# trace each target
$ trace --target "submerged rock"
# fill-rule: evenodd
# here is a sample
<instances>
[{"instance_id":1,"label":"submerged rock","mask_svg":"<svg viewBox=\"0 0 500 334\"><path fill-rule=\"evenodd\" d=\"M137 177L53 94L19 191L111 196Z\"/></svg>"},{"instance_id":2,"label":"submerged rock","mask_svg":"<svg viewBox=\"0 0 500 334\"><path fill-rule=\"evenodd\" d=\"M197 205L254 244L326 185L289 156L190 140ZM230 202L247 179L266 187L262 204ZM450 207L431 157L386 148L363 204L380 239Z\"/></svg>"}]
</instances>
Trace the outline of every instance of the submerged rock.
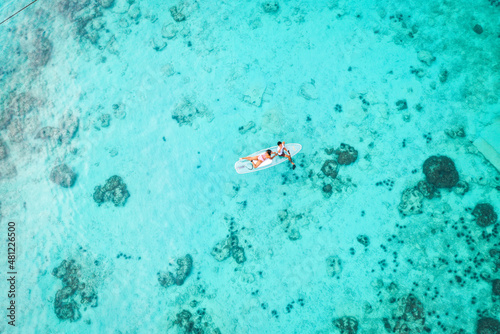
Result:
<instances>
[{"instance_id":1,"label":"submerged rock","mask_svg":"<svg viewBox=\"0 0 500 334\"><path fill-rule=\"evenodd\" d=\"M98 117L97 121L100 126L105 128L110 126L111 119L111 115L106 113L103 113Z\"/></svg>"},{"instance_id":2,"label":"submerged rock","mask_svg":"<svg viewBox=\"0 0 500 334\"><path fill-rule=\"evenodd\" d=\"M61 164L53 168L50 174L50 180L56 184L60 186L65 188L69 188L73 186L75 182L76 178L76 173L69 167L65 164Z\"/></svg>"},{"instance_id":3,"label":"submerged rock","mask_svg":"<svg viewBox=\"0 0 500 334\"><path fill-rule=\"evenodd\" d=\"M459 138L465 138L466 134L465 129L463 126L459 126L455 127L445 130L445 134L452 139Z\"/></svg>"},{"instance_id":4,"label":"submerged rock","mask_svg":"<svg viewBox=\"0 0 500 334\"><path fill-rule=\"evenodd\" d=\"M341 259L337 256L331 256L326 259L327 267L327 272L328 276L334 277L339 275L341 273L342 269L342 263Z\"/></svg>"},{"instance_id":5,"label":"submerged rock","mask_svg":"<svg viewBox=\"0 0 500 334\"><path fill-rule=\"evenodd\" d=\"M288 233L288 236L289 240L294 241L298 240L302 237L301 236L300 232L298 228L291 228Z\"/></svg>"},{"instance_id":6,"label":"submerged rock","mask_svg":"<svg viewBox=\"0 0 500 334\"><path fill-rule=\"evenodd\" d=\"M333 193L333 188L331 184L327 184L323 186L322 190L324 194L327 198L331 197L331 196Z\"/></svg>"},{"instance_id":7,"label":"submerged rock","mask_svg":"<svg viewBox=\"0 0 500 334\"><path fill-rule=\"evenodd\" d=\"M418 52L418 57L419 61L420 61L428 66L429 66L434 62L436 58L428 51L424 50Z\"/></svg>"},{"instance_id":8,"label":"submerged rock","mask_svg":"<svg viewBox=\"0 0 500 334\"><path fill-rule=\"evenodd\" d=\"M188 254L184 257L180 257L182 258L177 259L177 263L178 267L176 271L176 284L178 285L182 285L191 272L193 264L193 260L190 254Z\"/></svg>"},{"instance_id":9,"label":"submerged rock","mask_svg":"<svg viewBox=\"0 0 500 334\"><path fill-rule=\"evenodd\" d=\"M358 330L359 324L358 320L355 318L350 316L345 316L345 317L334 319L333 324L339 329L341 334L356 334Z\"/></svg>"},{"instance_id":10,"label":"submerged rock","mask_svg":"<svg viewBox=\"0 0 500 334\"><path fill-rule=\"evenodd\" d=\"M79 118L74 114L70 113L70 114L65 115L62 119L59 127L63 141L69 141L74 137L78 130L79 126Z\"/></svg>"},{"instance_id":11,"label":"submerged rock","mask_svg":"<svg viewBox=\"0 0 500 334\"><path fill-rule=\"evenodd\" d=\"M6 158L7 156L7 147L5 143L0 139L0 160L2 160Z\"/></svg>"},{"instance_id":12,"label":"submerged rock","mask_svg":"<svg viewBox=\"0 0 500 334\"><path fill-rule=\"evenodd\" d=\"M413 188L408 188L404 190L402 196L401 201L398 207L399 212L405 216L413 215L422 213L422 204L424 196L416 187L411 187Z\"/></svg>"},{"instance_id":13,"label":"submerged rock","mask_svg":"<svg viewBox=\"0 0 500 334\"><path fill-rule=\"evenodd\" d=\"M439 79L441 83L445 83L447 81L449 73L446 69L441 69L439 73Z\"/></svg>"},{"instance_id":14,"label":"submerged rock","mask_svg":"<svg viewBox=\"0 0 500 334\"><path fill-rule=\"evenodd\" d=\"M493 268L494 272L498 272L500 269L500 249L497 249L493 248L489 250L489 254L491 257L494 266ZM488 275L487 280L489 280L489 273Z\"/></svg>"},{"instance_id":15,"label":"submerged rock","mask_svg":"<svg viewBox=\"0 0 500 334\"><path fill-rule=\"evenodd\" d=\"M347 144L341 143L340 147L334 151L338 156L337 160L340 165L349 165L355 162L358 156L358 151L353 148L353 147Z\"/></svg>"},{"instance_id":16,"label":"submerged rock","mask_svg":"<svg viewBox=\"0 0 500 334\"><path fill-rule=\"evenodd\" d=\"M407 295L398 299L398 307L396 311L396 317L397 321L394 327L394 332L402 334L405 333L421 333L424 331L425 317L424 307L421 301L416 298L413 294Z\"/></svg>"},{"instance_id":17,"label":"submerged rock","mask_svg":"<svg viewBox=\"0 0 500 334\"><path fill-rule=\"evenodd\" d=\"M10 100L8 104L8 112L13 116L21 117L22 118L26 116L32 112L36 107L40 105L40 101L29 93L23 93L17 94L14 92L10 95Z\"/></svg>"},{"instance_id":18,"label":"submerged rock","mask_svg":"<svg viewBox=\"0 0 500 334\"><path fill-rule=\"evenodd\" d=\"M396 102L396 106L399 111L407 110L408 108L407 100L405 99L401 99L403 100L399 100Z\"/></svg>"},{"instance_id":19,"label":"submerged rock","mask_svg":"<svg viewBox=\"0 0 500 334\"><path fill-rule=\"evenodd\" d=\"M304 83L300 86L298 94L307 100L314 100L318 99L319 96L318 96L314 82L313 80L312 82L308 82Z\"/></svg>"},{"instance_id":20,"label":"submerged rock","mask_svg":"<svg viewBox=\"0 0 500 334\"><path fill-rule=\"evenodd\" d=\"M224 260L231 256L231 248L227 238L218 243L214 246L211 252L211 255L219 262Z\"/></svg>"},{"instance_id":21,"label":"submerged rock","mask_svg":"<svg viewBox=\"0 0 500 334\"><path fill-rule=\"evenodd\" d=\"M169 10L174 21L179 22L183 21L187 18L185 16L181 11L181 10L180 6L173 6L169 8Z\"/></svg>"},{"instance_id":22,"label":"submerged rock","mask_svg":"<svg viewBox=\"0 0 500 334\"><path fill-rule=\"evenodd\" d=\"M423 171L426 177L427 181L432 184L438 188L450 188L456 185L459 180L459 176L457 171L453 162L449 157L443 156L431 156L424 162L423 167Z\"/></svg>"},{"instance_id":23,"label":"submerged rock","mask_svg":"<svg viewBox=\"0 0 500 334\"><path fill-rule=\"evenodd\" d=\"M109 8L113 6L114 2L114 0L99 0L100 3L103 8Z\"/></svg>"},{"instance_id":24,"label":"submerged rock","mask_svg":"<svg viewBox=\"0 0 500 334\"><path fill-rule=\"evenodd\" d=\"M460 180L453 189L456 194L459 195L463 195L469 191L469 186L467 182L462 180Z\"/></svg>"},{"instance_id":25,"label":"submerged rock","mask_svg":"<svg viewBox=\"0 0 500 334\"><path fill-rule=\"evenodd\" d=\"M4 110L0 110L0 130L6 128L10 123L12 116L12 114L8 111L10 110L2 109Z\"/></svg>"},{"instance_id":26,"label":"submerged rock","mask_svg":"<svg viewBox=\"0 0 500 334\"><path fill-rule=\"evenodd\" d=\"M72 19L73 20L74 20L80 11L91 4L91 0L59 0L56 5L56 7L61 13L66 15Z\"/></svg>"},{"instance_id":27,"label":"submerged rock","mask_svg":"<svg viewBox=\"0 0 500 334\"><path fill-rule=\"evenodd\" d=\"M52 43L46 36L46 32L42 29L38 29L35 33L34 39L33 50L28 53L28 58L30 61L32 66L36 68L38 67L42 67L46 65L50 59L52 52Z\"/></svg>"},{"instance_id":28,"label":"submerged rock","mask_svg":"<svg viewBox=\"0 0 500 334\"><path fill-rule=\"evenodd\" d=\"M325 176L326 175L327 176L335 179L337 177L338 173L339 166L336 160L326 160L323 165L321 169Z\"/></svg>"},{"instance_id":29,"label":"submerged rock","mask_svg":"<svg viewBox=\"0 0 500 334\"><path fill-rule=\"evenodd\" d=\"M269 13L276 13L279 9L279 3L276 1L265 1L262 5L264 12Z\"/></svg>"},{"instance_id":30,"label":"submerged rock","mask_svg":"<svg viewBox=\"0 0 500 334\"><path fill-rule=\"evenodd\" d=\"M0 180L3 179L9 179L15 177L17 174L17 170L15 166L11 163L7 161L2 161L0 164Z\"/></svg>"},{"instance_id":31,"label":"submerged rock","mask_svg":"<svg viewBox=\"0 0 500 334\"><path fill-rule=\"evenodd\" d=\"M162 36L163 38L172 39L175 37L178 31L177 27L174 24L170 23L171 24L167 24L162 27Z\"/></svg>"},{"instance_id":32,"label":"submerged rock","mask_svg":"<svg viewBox=\"0 0 500 334\"><path fill-rule=\"evenodd\" d=\"M500 279L496 279L492 280L492 291L493 295L500 296Z\"/></svg>"},{"instance_id":33,"label":"submerged rock","mask_svg":"<svg viewBox=\"0 0 500 334\"><path fill-rule=\"evenodd\" d=\"M488 203L480 203L475 206L475 207L472 213L472 214L475 218L476 222L476 224L482 227L485 227L493 224L496 223L498 217L492 205Z\"/></svg>"},{"instance_id":34,"label":"submerged rock","mask_svg":"<svg viewBox=\"0 0 500 334\"><path fill-rule=\"evenodd\" d=\"M59 129L54 127L49 126L45 126L47 127L44 127L36 134L35 138L38 139L48 139L57 140L60 138L61 134Z\"/></svg>"},{"instance_id":35,"label":"submerged rock","mask_svg":"<svg viewBox=\"0 0 500 334\"><path fill-rule=\"evenodd\" d=\"M242 126L239 127L238 130L241 135L245 134L249 131L251 131L253 133L255 133L257 129L256 130L256 125L253 121L249 121L246 125Z\"/></svg>"},{"instance_id":36,"label":"submerged rock","mask_svg":"<svg viewBox=\"0 0 500 334\"><path fill-rule=\"evenodd\" d=\"M22 142L24 139L24 131L26 128L26 124L18 118L14 118L7 128L7 133L9 138L11 142Z\"/></svg>"},{"instance_id":37,"label":"submerged rock","mask_svg":"<svg viewBox=\"0 0 500 334\"><path fill-rule=\"evenodd\" d=\"M477 34L482 34L484 30L483 29L481 25L477 24L473 27L473 31Z\"/></svg>"},{"instance_id":38,"label":"submerged rock","mask_svg":"<svg viewBox=\"0 0 500 334\"><path fill-rule=\"evenodd\" d=\"M245 262L246 260L246 258L245 253L243 248L239 246L236 246L231 249L232 256L238 264L241 264Z\"/></svg>"},{"instance_id":39,"label":"submerged rock","mask_svg":"<svg viewBox=\"0 0 500 334\"><path fill-rule=\"evenodd\" d=\"M368 247L370 243L369 238L368 236L364 235L358 235L357 240L357 241L363 245L363 246Z\"/></svg>"}]
</instances>

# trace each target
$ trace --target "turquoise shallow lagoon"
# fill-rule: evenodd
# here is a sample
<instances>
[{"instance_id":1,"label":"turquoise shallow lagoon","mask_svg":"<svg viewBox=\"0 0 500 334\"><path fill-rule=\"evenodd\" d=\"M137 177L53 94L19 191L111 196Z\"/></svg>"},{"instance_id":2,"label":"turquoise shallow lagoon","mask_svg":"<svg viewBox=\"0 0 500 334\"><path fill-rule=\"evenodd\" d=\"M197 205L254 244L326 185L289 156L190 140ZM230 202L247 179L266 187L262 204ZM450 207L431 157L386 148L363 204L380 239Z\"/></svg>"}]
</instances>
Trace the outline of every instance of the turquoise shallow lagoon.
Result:
<instances>
[{"instance_id":1,"label":"turquoise shallow lagoon","mask_svg":"<svg viewBox=\"0 0 500 334\"><path fill-rule=\"evenodd\" d=\"M0 26L0 210L1 214L0 281L1 333L449 333L500 333L500 241L498 217L500 210L500 6L498 0L418 2L374 1L238 1L40 0ZM300 143L303 148L294 158L296 170L287 162L260 172L238 175L233 163L247 155L279 142ZM16 327L8 324L8 235L9 221L16 224ZM26 5L9 0L0 5L0 21Z\"/></svg>"}]
</instances>

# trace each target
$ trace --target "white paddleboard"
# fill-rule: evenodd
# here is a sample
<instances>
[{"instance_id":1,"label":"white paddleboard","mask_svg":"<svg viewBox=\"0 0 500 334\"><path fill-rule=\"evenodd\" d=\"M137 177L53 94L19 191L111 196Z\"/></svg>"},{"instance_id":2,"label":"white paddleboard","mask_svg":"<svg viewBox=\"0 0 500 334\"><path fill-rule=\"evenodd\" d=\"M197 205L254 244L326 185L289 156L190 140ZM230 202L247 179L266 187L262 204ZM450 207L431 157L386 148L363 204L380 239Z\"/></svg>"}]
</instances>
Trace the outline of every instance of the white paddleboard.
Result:
<instances>
[{"instance_id":1,"label":"white paddleboard","mask_svg":"<svg viewBox=\"0 0 500 334\"><path fill-rule=\"evenodd\" d=\"M277 156L272 159L268 159L261 163L258 168L254 168L250 161L241 159L235 163L235 169L238 174L244 174L258 171L273 167L283 162L288 161L288 159L284 157ZM285 144L285 148L289 150L292 157L298 153L302 148L301 144L294 143L289 144ZM275 146L255 152L247 156L257 156L263 153L269 149L274 152L277 152L278 146Z\"/></svg>"}]
</instances>

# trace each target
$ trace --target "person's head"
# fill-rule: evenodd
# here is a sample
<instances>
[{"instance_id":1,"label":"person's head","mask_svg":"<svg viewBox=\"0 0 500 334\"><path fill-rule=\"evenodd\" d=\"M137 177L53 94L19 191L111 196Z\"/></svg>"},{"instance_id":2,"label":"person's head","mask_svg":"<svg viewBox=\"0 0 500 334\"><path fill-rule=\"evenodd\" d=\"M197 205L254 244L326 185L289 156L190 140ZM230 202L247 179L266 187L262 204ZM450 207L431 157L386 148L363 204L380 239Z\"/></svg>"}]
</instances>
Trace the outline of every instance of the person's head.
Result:
<instances>
[{"instance_id":1,"label":"person's head","mask_svg":"<svg viewBox=\"0 0 500 334\"><path fill-rule=\"evenodd\" d=\"M279 146L283 143L280 141L276 144Z\"/></svg>"},{"instance_id":2,"label":"person's head","mask_svg":"<svg viewBox=\"0 0 500 334\"><path fill-rule=\"evenodd\" d=\"M267 152L267 154L271 155L272 151L269 149L265 152Z\"/></svg>"}]
</instances>

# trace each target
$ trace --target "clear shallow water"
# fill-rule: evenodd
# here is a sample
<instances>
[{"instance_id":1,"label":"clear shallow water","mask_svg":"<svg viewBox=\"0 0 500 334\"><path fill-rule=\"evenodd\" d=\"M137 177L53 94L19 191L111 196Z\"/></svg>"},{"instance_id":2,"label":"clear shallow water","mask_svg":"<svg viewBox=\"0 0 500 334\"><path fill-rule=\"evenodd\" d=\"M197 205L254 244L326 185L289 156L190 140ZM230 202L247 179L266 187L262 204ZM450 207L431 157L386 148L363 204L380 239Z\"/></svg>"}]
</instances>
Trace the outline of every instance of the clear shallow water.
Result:
<instances>
[{"instance_id":1,"label":"clear shallow water","mask_svg":"<svg viewBox=\"0 0 500 334\"><path fill-rule=\"evenodd\" d=\"M392 329L402 327L397 322L411 293L421 316L406 315L404 323L417 333L425 327L438 332L475 331L480 316L500 319L500 307L492 293L492 280L499 276L495 270L496 225L478 227L471 210L479 203L490 203L498 214L500 209L498 169L488 163L473 143L499 116L499 7L495 3L439 2L433 4L376 2L279 2L278 12L265 13L261 3L184 2L185 21L176 22L168 9L176 3L115 1L111 8L88 2L56 1L36 4L0 27L2 127L0 134L8 155L0 161L2 233L7 233L7 221L17 222L18 310L15 330L2 320L0 332L41 333L182 333L186 327L174 323L184 309L192 313L191 319L208 334L218 328L221 333L337 333L334 320L348 316L356 318L358 333L383 333L385 317ZM403 192L425 178L422 165L433 154L451 157L461 178L471 189L463 195L441 188L439 198L422 200L422 213L403 217L398 210ZM302 143L303 149L295 160L299 167L293 172L287 164L257 173L237 175L232 167L238 158L279 141ZM123 206L95 203L93 190L115 174L121 177L130 195ZM323 163L337 157L324 150L340 147L343 142L357 149L358 157L352 165L340 166L335 180L322 172ZM193 269L182 285L162 287L157 272L176 271L176 260L190 253ZM211 253L231 233L237 236L247 260L240 265L231 257L219 262ZM77 174L73 187L66 189L49 180L52 169L63 162ZM72 276L86 285L61 300L57 294ZM71 258L79 268L76 274L56 277L52 271ZM55 304L72 309L74 322L56 317ZM340 268L333 277L327 259L340 258ZM58 128L52 138L39 138L42 127ZM0 10L4 18L19 8L8 2ZM445 132L463 127L466 136L452 138ZM366 247L356 240L365 234L371 242ZM474 31L476 23L483 28L481 35ZM482 240L483 231L494 235ZM9 289L2 279L1 292ZM82 293L91 298L82 304Z\"/></svg>"}]
</instances>

